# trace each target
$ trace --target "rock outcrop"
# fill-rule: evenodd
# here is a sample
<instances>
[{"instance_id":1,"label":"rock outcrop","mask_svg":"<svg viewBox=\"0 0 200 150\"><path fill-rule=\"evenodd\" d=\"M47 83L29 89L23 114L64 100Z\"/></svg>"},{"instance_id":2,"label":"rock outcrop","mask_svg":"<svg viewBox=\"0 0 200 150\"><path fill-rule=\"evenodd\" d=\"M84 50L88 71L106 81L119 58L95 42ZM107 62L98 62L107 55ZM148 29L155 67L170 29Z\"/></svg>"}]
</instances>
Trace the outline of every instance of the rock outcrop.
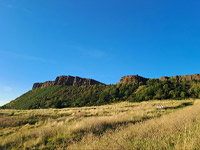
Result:
<instances>
[{"instance_id":1,"label":"rock outcrop","mask_svg":"<svg viewBox=\"0 0 200 150\"><path fill-rule=\"evenodd\" d=\"M200 74L193 74L195 75L191 75L177 76L173 76L169 78L172 79L173 79L177 82L189 81L194 80L200 80Z\"/></svg>"},{"instance_id":2,"label":"rock outcrop","mask_svg":"<svg viewBox=\"0 0 200 150\"><path fill-rule=\"evenodd\" d=\"M169 78L170 77L164 76L158 79L161 81L167 81Z\"/></svg>"},{"instance_id":3,"label":"rock outcrop","mask_svg":"<svg viewBox=\"0 0 200 150\"><path fill-rule=\"evenodd\" d=\"M164 76L158 79L161 81L174 80L176 82L190 81L193 80L200 80L200 74L193 74L195 75L190 75L178 76L178 75L170 77ZM150 78L145 78L141 76L135 75L127 75L129 76L125 76L121 78L119 83L139 83L141 82L142 84L146 84L146 83L149 79Z\"/></svg>"},{"instance_id":4,"label":"rock outcrop","mask_svg":"<svg viewBox=\"0 0 200 150\"><path fill-rule=\"evenodd\" d=\"M36 83L34 84L32 89L41 88L49 86L57 85L74 86L91 85L100 84L104 84L102 83L92 79L81 78L76 76L77 77L69 76L58 76L55 81L47 81L43 83ZM200 74L193 74L195 75L190 75L178 76L178 75L170 77L164 76L158 79L161 81L174 80L175 82L179 82L195 80L200 80ZM137 75L130 75L126 76L123 76L118 84L125 83L138 83L136 84L142 83L144 86L149 79L150 78L145 78L141 76Z\"/></svg>"},{"instance_id":5,"label":"rock outcrop","mask_svg":"<svg viewBox=\"0 0 200 150\"><path fill-rule=\"evenodd\" d=\"M165 77L165 76L160 78L159 80L162 81L173 80L177 82L189 81L194 80L200 80L200 74L196 74L192 75L186 75L182 76L178 75L170 77Z\"/></svg>"},{"instance_id":6,"label":"rock outcrop","mask_svg":"<svg viewBox=\"0 0 200 150\"><path fill-rule=\"evenodd\" d=\"M42 87L43 83L34 83L32 89L36 89L37 88Z\"/></svg>"},{"instance_id":7,"label":"rock outcrop","mask_svg":"<svg viewBox=\"0 0 200 150\"><path fill-rule=\"evenodd\" d=\"M146 78L136 75L127 75L129 76L124 76L121 78L119 83L140 83L141 81L142 84L146 84L147 80L148 80L150 79Z\"/></svg>"},{"instance_id":8,"label":"rock outcrop","mask_svg":"<svg viewBox=\"0 0 200 150\"><path fill-rule=\"evenodd\" d=\"M41 88L49 86L58 85L73 86L91 85L102 84L104 83L102 83L92 79L81 78L76 76L77 77L69 76L58 76L55 81L47 81L43 83L36 83L34 84L32 89Z\"/></svg>"}]
</instances>

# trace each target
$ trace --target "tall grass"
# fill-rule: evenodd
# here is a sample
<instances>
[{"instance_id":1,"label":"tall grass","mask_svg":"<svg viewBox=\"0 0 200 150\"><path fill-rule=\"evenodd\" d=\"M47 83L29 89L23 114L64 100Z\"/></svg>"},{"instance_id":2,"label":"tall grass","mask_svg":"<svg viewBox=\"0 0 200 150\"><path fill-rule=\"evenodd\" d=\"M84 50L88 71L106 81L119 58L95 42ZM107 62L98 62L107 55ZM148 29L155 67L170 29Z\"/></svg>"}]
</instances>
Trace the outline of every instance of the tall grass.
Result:
<instances>
[{"instance_id":1,"label":"tall grass","mask_svg":"<svg viewBox=\"0 0 200 150\"><path fill-rule=\"evenodd\" d=\"M0 121L1 125L0 132L0 149L78 149L126 149L174 149L199 148L198 141L199 120L198 115L200 115L200 103L196 100L193 106L193 100L176 101L172 100L166 101L153 101L138 103L131 103L125 102L102 106L77 108L29 110L0 110ZM157 105L163 105L165 109L157 109ZM190 136L194 134L196 136Z\"/></svg>"},{"instance_id":2,"label":"tall grass","mask_svg":"<svg viewBox=\"0 0 200 150\"><path fill-rule=\"evenodd\" d=\"M170 114L165 115L159 118L154 118L147 121L135 124L131 124L127 127L117 130L113 131L109 131L100 137L91 134L87 136L80 142L76 142L72 145L71 145L69 149L93 149L98 150L105 149L103 150L110 149L120 150L145 149L143 150L150 149L183 149L187 150L194 149L200 149L200 102L196 101L194 106L189 107L175 112Z\"/></svg>"}]
</instances>

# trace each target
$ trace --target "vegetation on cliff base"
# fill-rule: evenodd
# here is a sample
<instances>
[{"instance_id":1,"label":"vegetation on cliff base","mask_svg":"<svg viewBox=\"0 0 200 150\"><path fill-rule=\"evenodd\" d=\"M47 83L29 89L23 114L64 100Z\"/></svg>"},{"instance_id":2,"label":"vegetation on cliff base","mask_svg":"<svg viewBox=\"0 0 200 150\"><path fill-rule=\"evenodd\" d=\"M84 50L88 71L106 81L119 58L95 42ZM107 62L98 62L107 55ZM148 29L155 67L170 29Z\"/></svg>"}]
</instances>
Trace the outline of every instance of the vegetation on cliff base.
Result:
<instances>
[{"instance_id":1,"label":"vegetation on cliff base","mask_svg":"<svg viewBox=\"0 0 200 150\"><path fill-rule=\"evenodd\" d=\"M90 106L107 104L115 102L126 101L138 102L156 99L158 100L167 99L175 99L196 98L200 98L200 81L196 80L181 82L176 82L172 80L162 81L155 79L148 80L146 85L130 83L126 84L106 85L77 86L59 86L59 85L42 88L38 88L30 91L21 96L15 100L4 106L2 108L23 109L50 108L78 107L85 106Z\"/></svg>"}]
</instances>

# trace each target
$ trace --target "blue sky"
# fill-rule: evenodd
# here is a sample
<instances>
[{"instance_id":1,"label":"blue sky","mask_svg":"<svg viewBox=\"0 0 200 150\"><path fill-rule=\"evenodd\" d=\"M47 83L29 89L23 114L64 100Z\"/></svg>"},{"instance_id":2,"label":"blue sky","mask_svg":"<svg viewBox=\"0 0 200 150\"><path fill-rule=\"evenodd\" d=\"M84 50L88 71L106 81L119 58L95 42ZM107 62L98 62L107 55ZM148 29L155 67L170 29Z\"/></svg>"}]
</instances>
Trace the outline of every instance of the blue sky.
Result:
<instances>
[{"instance_id":1,"label":"blue sky","mask_svg":"<svg viewBox=\"0 0 200 150\"><path fill-rule=\"evenodd\" d=\"M200 73L199 67L200 63L199 59L200 53L200 1L198 0L129 0L27 0L0 0L0 99L0 105L8 102L12 100L31 89L34 82L42 82L48 80L53 80L60 75L70 75L96 79L107 84L112 83L117 83L122 76L138 74L145 77L150 77L158 78L162 76L168 76Z\"/></svg>"}]
</instances>

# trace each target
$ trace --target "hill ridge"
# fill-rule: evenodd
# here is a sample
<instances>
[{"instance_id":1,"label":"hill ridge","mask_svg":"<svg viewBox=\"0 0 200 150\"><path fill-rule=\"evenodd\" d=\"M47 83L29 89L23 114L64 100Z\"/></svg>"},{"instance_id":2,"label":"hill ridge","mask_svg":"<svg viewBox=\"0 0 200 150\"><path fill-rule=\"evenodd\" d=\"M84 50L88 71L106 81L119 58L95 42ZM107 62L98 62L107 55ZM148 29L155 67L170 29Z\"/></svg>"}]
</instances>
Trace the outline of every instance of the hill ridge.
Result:
<instances>
[{"instance_id":1,"label":"hill ridge","mask_svg":"<svg viewBox=\"0 0 200 150\"><path fill-rule=\"evenodd\" d=\"M75 77L73 76L68 75L68 76L63 75L61 76L56 77L55 81L46 81L42 83L34 83L32 89L40 88L41 86L41 88L49 86L58 85L73 86L77 86L88 85L105 84L98 81L91 79L83 78L76 76Z\"/></svg>"},{"instance_id":2,"label":"hill ridge","mask_svg":"<svg viewBox=\"0 0 200 150\"><path fill-rule=\"evenodd\" d=\"M25 109L48 108L78 107L87 106L107 104L115 102L124 101L129 101L136 102L159 99L157 100L168 99L175 99L196 98L200 98L200 74L195 74L193 75L177 76L167 77L165 76L158 79L151 79L142 77L138 75L131 75L122 77L119 83L106 85L102 83L92 79L87 79L78 77L68 76L58 76L55 81L47 81L43 83L35 83L32 90L29 91L7 104L1 108L14 109ZM86 86L80 86L82 85L88 85Z\"/></svg>"},{"instance_id":3,"label":"hill ridge","mask_svg":"<svg viewBox=\"0 0 200 150\"><path fill-rule=\"evenodd\" d=\"M200 80L200 74L194 74L190 75L177 75L169 77L167 76L163 76L159 78L147 78L137 75L131 75L123 76L117 84L124 83L139 83L146 84L146 82L150 79L157 79L161 81L173 80L177 82L189 81L194 80Z\"/></svg>"}]
</instances>

